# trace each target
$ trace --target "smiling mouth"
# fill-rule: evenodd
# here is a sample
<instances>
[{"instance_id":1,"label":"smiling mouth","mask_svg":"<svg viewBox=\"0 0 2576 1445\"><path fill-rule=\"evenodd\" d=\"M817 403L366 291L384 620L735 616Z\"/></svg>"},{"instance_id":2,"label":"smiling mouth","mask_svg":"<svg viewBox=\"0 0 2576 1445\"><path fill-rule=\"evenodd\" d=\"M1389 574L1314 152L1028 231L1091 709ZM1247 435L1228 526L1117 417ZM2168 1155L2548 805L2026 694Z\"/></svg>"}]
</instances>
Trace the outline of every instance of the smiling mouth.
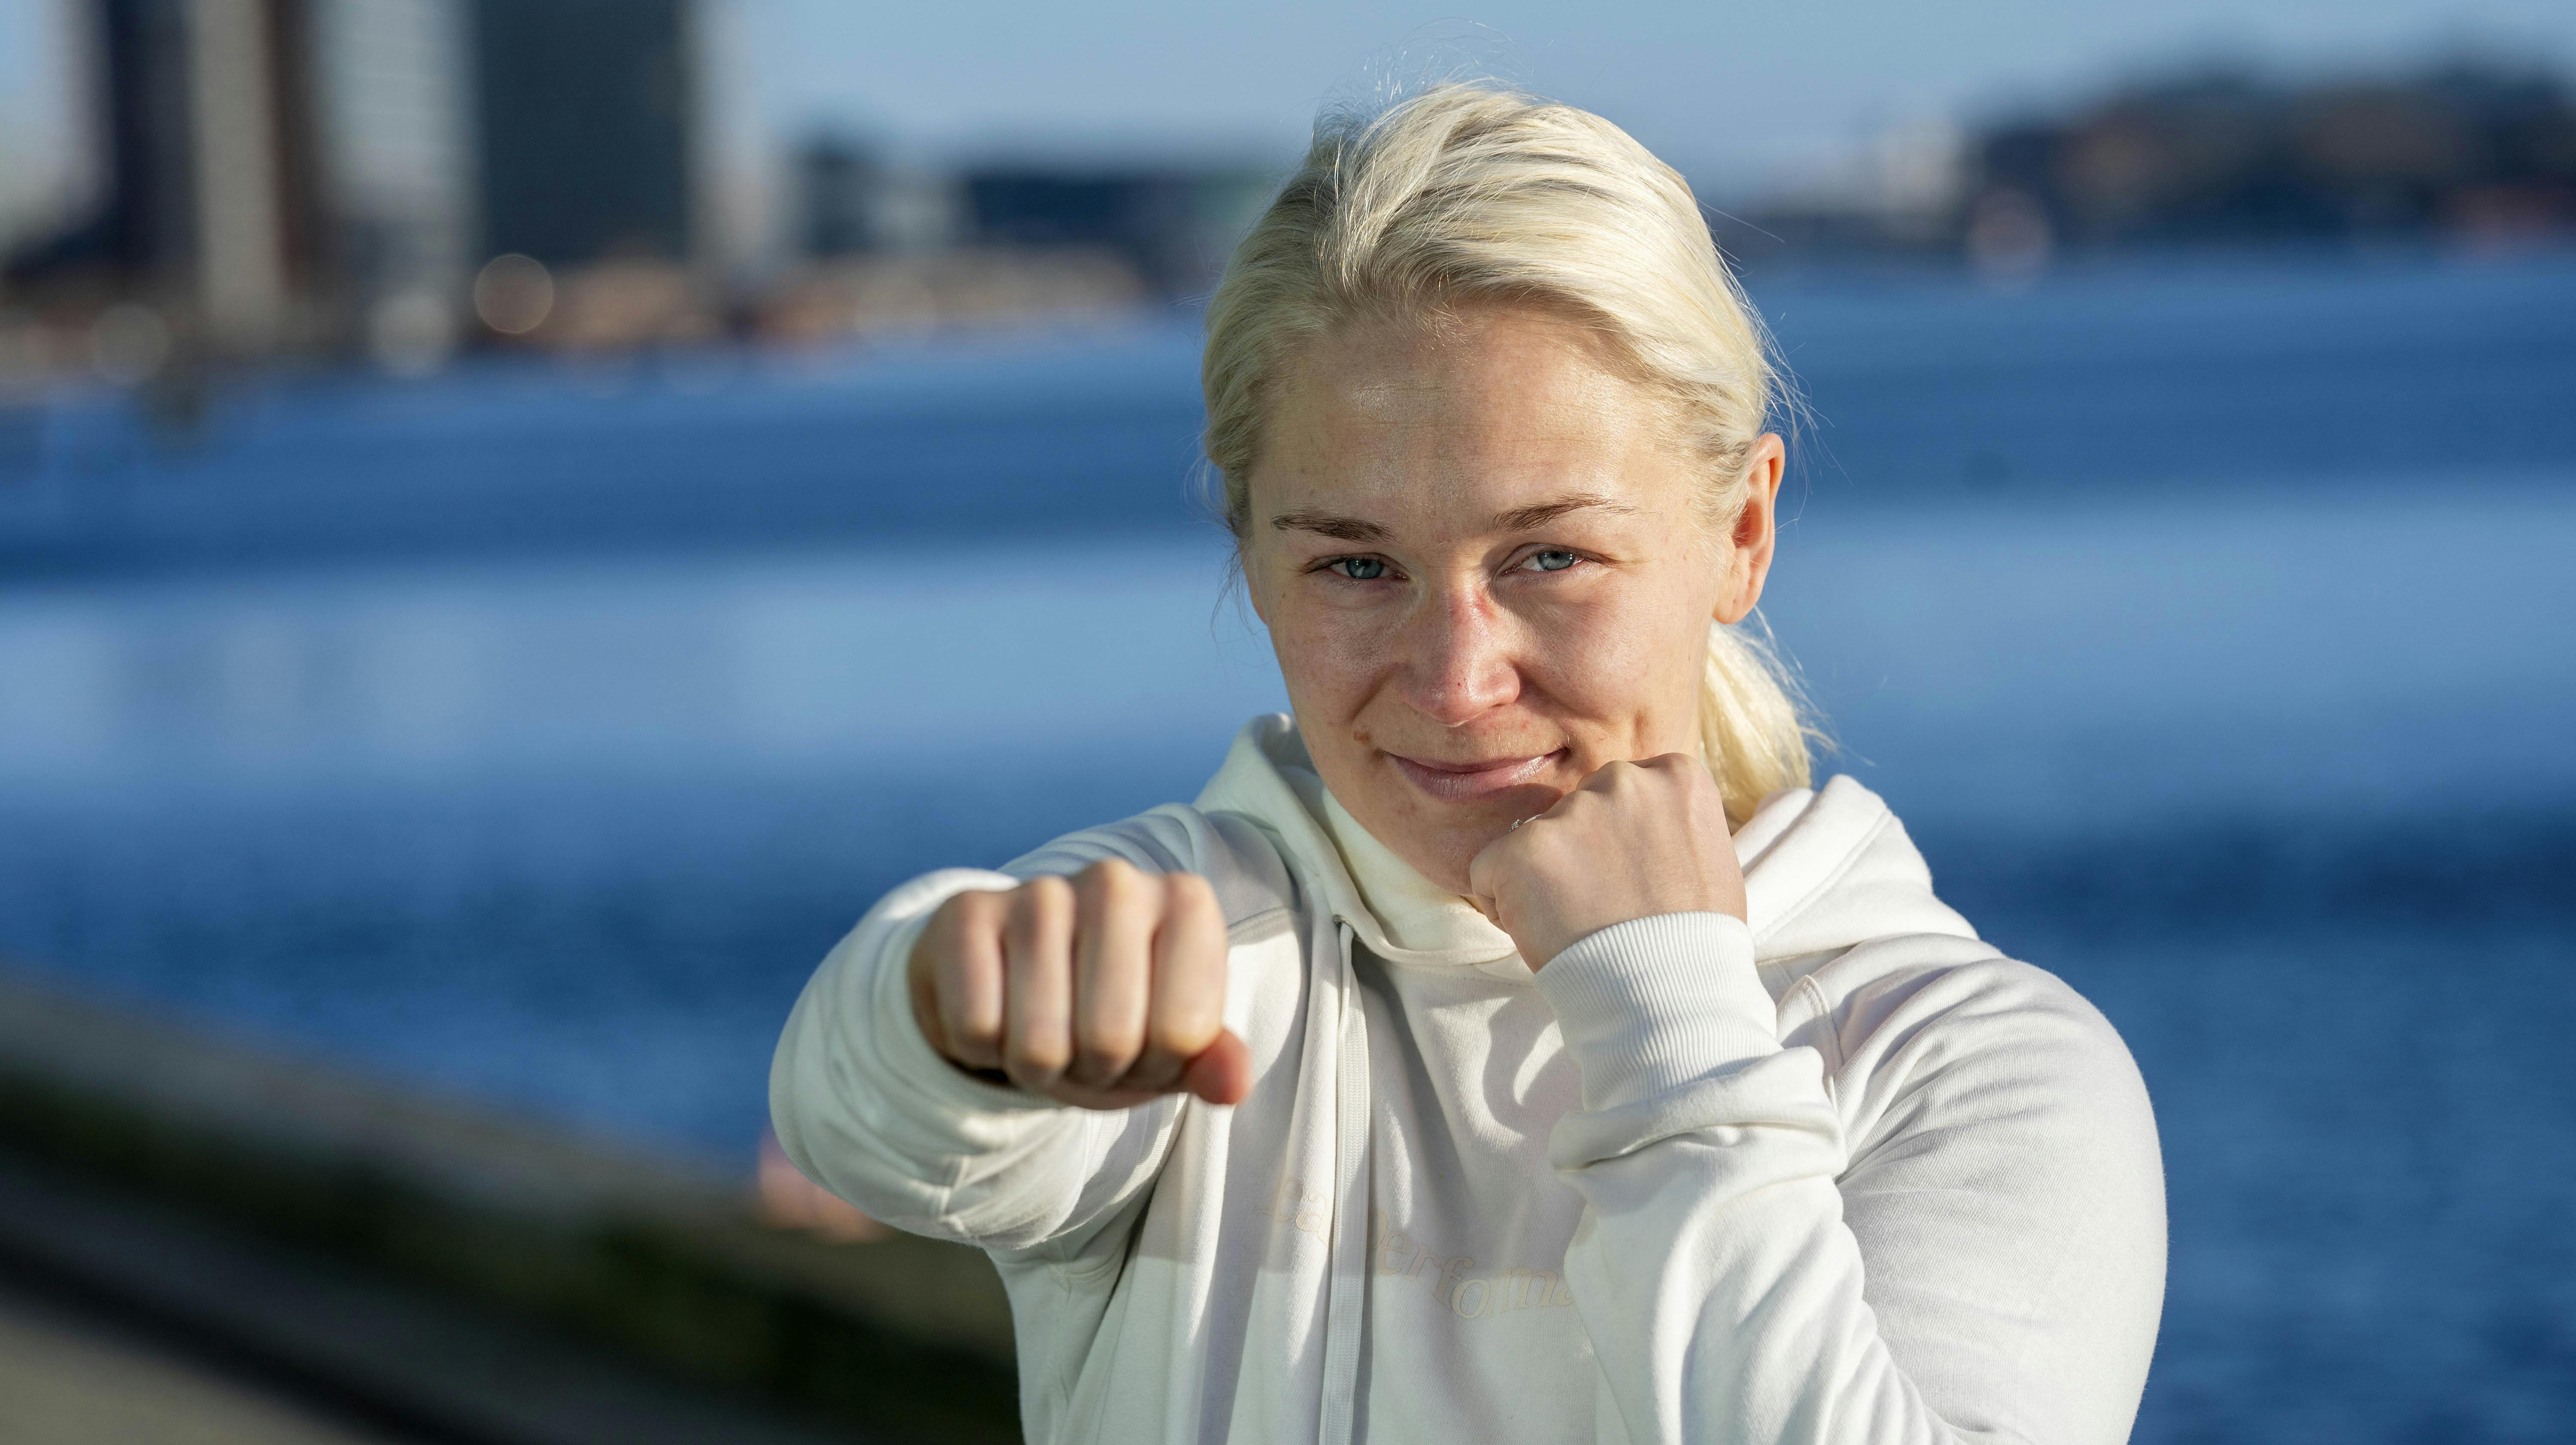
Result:
<instances>
[{"instance_id":1,"label":"smiling mouth","mask_svg":"<svg viewBox=\"0 0 2576 1445\"><path fill-rule=\"evenodd\" d=\"M1461 762L1419 760L1391 753L1387 754L1407 780L1430 797L1452 802L1476 801L1535 782L1562 753L1561 749L1540 755Z\"/></svg>"}]
</instances>

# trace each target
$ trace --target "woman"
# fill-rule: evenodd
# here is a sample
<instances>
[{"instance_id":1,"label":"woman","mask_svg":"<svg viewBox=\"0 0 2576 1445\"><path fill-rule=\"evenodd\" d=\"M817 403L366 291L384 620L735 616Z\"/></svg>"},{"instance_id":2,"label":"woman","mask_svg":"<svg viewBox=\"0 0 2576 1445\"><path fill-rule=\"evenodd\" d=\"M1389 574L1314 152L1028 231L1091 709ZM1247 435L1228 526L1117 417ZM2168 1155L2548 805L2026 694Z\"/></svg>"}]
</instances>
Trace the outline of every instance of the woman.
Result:
<instances>
[{"instance_id":1,"label":"woman","mask_svg":"<svg viewBox=\"0 0 2576 1445\"><path fill-rule=\"evenodd\" d=\"M1764 653L1731 631L1757 604L1772 557L1783 444L1764 427L1774 388L1759 333L1680 178L1598 117L1474 86L1444 86L1365 125L1325 122L1306 162L1237 253L1208 313L1206 441L1253 604L1270 631L1295 715L1254 720L1198 800L1062 839L1000 870L934 872L886 896L823 965L788 1024L772 1077L776 1133L802 1169L884 1222L989 1250L1013 1299L1028 1436L1054 1440L2120 1441L2130 1428L2153 1343L2164 1273L2161 1174L2149 1102L2118 1036L2058 979L2000 956L1931 893L1928 871L1883 803L1846 777L1810 790L1804 724Z\"/></svg>"}]
</instances>

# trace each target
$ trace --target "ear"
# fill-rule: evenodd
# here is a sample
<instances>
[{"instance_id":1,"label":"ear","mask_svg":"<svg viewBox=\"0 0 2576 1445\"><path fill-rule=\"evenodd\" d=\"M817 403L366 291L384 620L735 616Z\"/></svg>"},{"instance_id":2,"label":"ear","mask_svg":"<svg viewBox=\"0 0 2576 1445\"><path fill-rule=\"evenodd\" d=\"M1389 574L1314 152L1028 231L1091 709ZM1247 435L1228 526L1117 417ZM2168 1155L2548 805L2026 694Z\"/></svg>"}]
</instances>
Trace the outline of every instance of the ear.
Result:
<instances>
[{"instance_id":1,"label":"ear","mask_svg":"<svg viewBox=\"0 0 2576 1445\"><path fill-rule=\"evenodd\" d=\"M1744 500L1729 536L1727 587L1713 616L1719 622L1731 625L1750 615L1760 600L1774 553L1777 521L1776 502L1785 467L1785 444L1777 433L1765 433L1754 442L1744 478Z\"/></svg>"}]
</instances>

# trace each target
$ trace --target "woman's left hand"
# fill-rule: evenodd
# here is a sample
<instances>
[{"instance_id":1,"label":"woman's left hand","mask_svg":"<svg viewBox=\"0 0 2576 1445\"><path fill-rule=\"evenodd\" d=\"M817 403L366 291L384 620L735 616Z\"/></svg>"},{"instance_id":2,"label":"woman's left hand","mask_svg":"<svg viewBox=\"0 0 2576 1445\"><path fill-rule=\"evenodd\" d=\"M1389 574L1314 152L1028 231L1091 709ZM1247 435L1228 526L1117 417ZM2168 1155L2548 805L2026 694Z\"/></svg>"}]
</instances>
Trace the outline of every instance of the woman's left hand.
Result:
<instances>
[{"instance_id":1,"label":"woman's left hand","mask_svg":"<svg viewBox=\"0 0 2576 1445\"><path fill-rule=\"evenodd\" d=\"M1525 963L1535 971L1577 940L1612 924L1665 913L1706 911L1746 917L1744 882L1718 787L1701 760L1676 752L1638 762L1614 762L1599 768L1546 812L1527 820L1483 848L1468 865L1472 900L1514 939Z\"/></svg>"}]
</instances>

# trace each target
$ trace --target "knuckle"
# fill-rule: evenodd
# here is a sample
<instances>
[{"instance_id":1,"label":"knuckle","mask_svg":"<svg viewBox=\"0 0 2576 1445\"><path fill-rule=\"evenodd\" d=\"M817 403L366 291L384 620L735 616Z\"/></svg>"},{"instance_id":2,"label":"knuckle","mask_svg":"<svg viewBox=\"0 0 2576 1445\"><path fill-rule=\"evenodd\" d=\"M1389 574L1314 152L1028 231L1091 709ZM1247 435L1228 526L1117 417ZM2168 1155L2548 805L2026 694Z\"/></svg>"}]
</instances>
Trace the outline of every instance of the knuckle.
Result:
<instances>
[{"instance_id":1,"label":"knuckle","mask_svg":"<svg viewBox=\"0 0 2576 1445\"><path fill-rule=\"evenodd\" d=\"M1068 1075L1088 1083L1105 1084L1121 1076L1136 1059L1142 1047L1142 1039L1137 1031L1129 1028L1093 1037L1076 1051L1067 1068Z\"/></svg>"},{"instance_id":2,"label":"knuckle","mask_svg":"<svg viewBox=\"0 0 2576 1445\"><path fill-rule=\"evenodd\" d=\"M1185 1060L1205 1046L1214 1033L1213 1020L1175 1013L1157 1017L1150 1026L1142 1047L1151 1054Z\"/></svg>"},{"instance_id":3,"label":"knuckle","mask_svg":"<svg viewBox=\"0 0 2576 1445\"><path fill-rule=\"evenodd\" d=\"M1172 875L1167 881L1164 905L1165 917L1172 922L1185 926L1221 926L1223 915L1212 886L1205 878L1195 874Z\"/></svg>"},{"instance_id":4,"label":"knuckle","mask_svg":"<svg viewBox=\"0 0 2576 1445\"><path fill-rule=\"evenodd\" d=\"M927 935L935 939L950 939L970 931L980 919L989 916L991 895L977 892L967 892L952 896L937 907L925 929Z\"/></svg>"},{"instance_id":5,"label":"knuckle","mask_svg":"<svg viewBox=\"0 0 2576 1445\"><path fill-rule=\"evenodd\" d=\"M1050 875L1032 879L1016 891L1015 919L1027 927L1041 927L1060 923L1072 916L1075 900L1072 886L1063 878Z\"/></svg>"},{"instance_id":6,"label":"knuckle","mask_svg":"<svg viewBox=\"0 0 2576 1445\"><path fill-rule=\"evenodd\" d=\"M1005 1052L999 1040L991 1030L984 1030L970 1036L951 1036L950 1041L952 1057L971 1066L990 1068L1001 1064Z\"/></svg>"},{"instance_id":7,"label":"knuckle","mask_svg":"<svg viewBox=\"0 0 2576 1445\"><path fill-rule=\"evenodd\" d=\"M1145 1044L1146 1024L1141 1018L1122 1018L1114 1021L1103 1021L1089 1031L1083 1045L1083 1052L1098 1058L1113 1059L1123 1063L1133 1058Z\"/></svg>"},{"instance_id":8,"label":"knuckle","mask_svg":"<svg viewBox=\"0 0 2576 1445\"><path fill-rule=\"evenodd\" d=\"M1028 1078L1051 1080L1062 1075L1069 1062L1066 1048L1052 1040L1041 1040L1022 1035L1010 1039L1001 1050L1006 1069L1015 1079Z\"/></svg>"},{"instance_id":9,"label":"knuckle","mask_svg":"<svg viewBox=\"0 0 2576 1445\"><path fill-rule=\"evenodd\" d=\"M997 935L1006 924L1012 906L1007 894L980 891L960 896L944 914L946 934L953 938Z\"/></svg>"},{"instance_id":10,"label":"knuckle","mask_svg":"<svg viewBox=\"0 0 2576 1445\"><path fill-rule=\"evenodd\" d=\"M1078 890L1087 901L1114 905L1134 896L1146 880L1146 875L1122 858L1105 858L1090 864L1077 877Z\"/></svg>"}]
</instances>

